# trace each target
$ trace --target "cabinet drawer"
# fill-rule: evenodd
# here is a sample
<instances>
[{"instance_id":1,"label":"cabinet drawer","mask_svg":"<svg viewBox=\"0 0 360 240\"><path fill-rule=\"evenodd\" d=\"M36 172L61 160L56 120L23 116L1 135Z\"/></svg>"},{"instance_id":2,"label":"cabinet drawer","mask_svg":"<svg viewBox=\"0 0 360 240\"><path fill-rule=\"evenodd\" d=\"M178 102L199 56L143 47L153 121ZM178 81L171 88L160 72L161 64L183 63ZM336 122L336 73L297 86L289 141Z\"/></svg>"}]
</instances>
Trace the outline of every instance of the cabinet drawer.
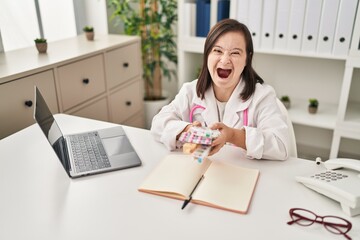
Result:
<instances>
[{"instance_id":1,"label":"cabinet drawer","mask_svg":"<svg viewBox=\"0 0 360 240\"><path fill-rule=\"evenodd\" d=\"M112 121L116 123L123 123L127 119L142 109L143 109L142 94L140 81L139 81L127 86L116 92L110 95L111 111L112 117Z\"/></svg>"},{"instance_id":2,"label":"cabinet drawer","mask_svg":"<svg viewBox=\"0 0 360 240\"><path fill-rule=\"evenodd\" d=\"M68 112L69 114L87 118L99 120L104 121L109 121L108 113L108 109L107 98L102 98L96 102L82 108L78 110Z\"/></svg>"},{"instance_id":3,"label":"cabinet drawer","mask_svg":"<svg viewBox=\"0 0 360 240\"><path fill-rule=\"evenodd\" d=\"M140 49L140 45L138 42L107 52L106 55L106 71L107 81L109 88L111 88L127 81L137 76L141 76L142 67Z\"/></svg>"},{"instance_id":4,"label":"cabinet drawer","mask_svg":"<svg viewBox=\"0 0 360 240\"><path fill-rule=\"evenodd\" d=\"M129 119L128 119L124 122L121 124L128 126L140 128L145 128L145 121L144 112L141 112L137 114Z\"/></svg>"},{"instance_id":5,"label":"cabinet drawer","mask_svg":"<svg viewBox=\"0 0 360 240\"><path fill-rule=\"evenodd\" d=\"M72 107L73 107L90 99L93 97L105 92L105 85L104 64L103 60L102 55L98 55L81 60L59 67L58 70L59 81L63 111L65 111Z\"/></svg>"},{"instance_id":6,"label":"cabinet drawer","mask_svg":"<svg viewBox=\"0 0 360 240\"><path fill-rule=\"evenodd\" d=\"M53 72L54 71L51 70L39 73L0 85L0 94L2 101L0 101L0 139L24 128L34 123L33 115L34 99L34 84L39 88L47 103L52 113L58 113L58 109Z\"/></svg>"}]
</instances>

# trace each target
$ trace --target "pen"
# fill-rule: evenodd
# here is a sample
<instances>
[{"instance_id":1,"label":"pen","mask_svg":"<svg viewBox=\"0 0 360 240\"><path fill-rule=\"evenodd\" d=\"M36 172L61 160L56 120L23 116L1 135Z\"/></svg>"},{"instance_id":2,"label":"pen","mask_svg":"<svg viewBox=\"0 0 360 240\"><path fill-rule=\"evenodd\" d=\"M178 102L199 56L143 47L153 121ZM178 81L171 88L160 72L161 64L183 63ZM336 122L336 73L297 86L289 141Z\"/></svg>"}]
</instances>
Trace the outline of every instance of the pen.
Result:
<instances>
[{"instance_id":1,"label":"pen","mask_svg":"<svg viewBox=\"0 0 360 240\"><path fill-rule=\"evenodd\" d=\"M184 209L192 199L192 195L197 187L198 187L199 184L204 177L204 175L202 175L200 179L198 181L194 188L190 194L188 199L185 199L181 209Z\"/></svg>"}]
</instances>

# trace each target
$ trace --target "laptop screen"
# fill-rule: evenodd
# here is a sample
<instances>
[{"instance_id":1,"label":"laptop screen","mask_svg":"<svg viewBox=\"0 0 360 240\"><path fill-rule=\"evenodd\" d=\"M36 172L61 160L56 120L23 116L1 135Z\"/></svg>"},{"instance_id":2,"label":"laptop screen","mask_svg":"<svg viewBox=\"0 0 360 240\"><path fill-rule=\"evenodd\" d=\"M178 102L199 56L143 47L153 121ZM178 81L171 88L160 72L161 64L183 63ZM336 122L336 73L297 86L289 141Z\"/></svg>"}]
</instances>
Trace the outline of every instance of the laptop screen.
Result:
<instances>
[{"instance_id":1,"label":"laptop screen","mask_svg":"<svg viewBox=\"0 0 360 240\"><path fill-rule=\"evenodd\" d=\"M45 135L51 145L59 158L66 171L70 168L67 161L68 157L66 150L66 145L64 140L63 135L50 110L45 101L38 88L35 85L35 102L34 117L36 121Z\"/></svg>"}]
</instances>

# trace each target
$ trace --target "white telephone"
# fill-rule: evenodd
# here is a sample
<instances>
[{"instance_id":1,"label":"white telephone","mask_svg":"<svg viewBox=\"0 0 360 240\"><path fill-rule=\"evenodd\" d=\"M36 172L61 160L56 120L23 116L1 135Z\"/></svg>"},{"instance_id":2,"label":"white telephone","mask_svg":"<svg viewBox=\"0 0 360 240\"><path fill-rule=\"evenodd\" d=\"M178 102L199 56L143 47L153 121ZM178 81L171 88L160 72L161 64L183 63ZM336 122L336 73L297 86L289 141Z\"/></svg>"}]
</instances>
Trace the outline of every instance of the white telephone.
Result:
<instances>
[{"instance_id":1,"label":"white telephone","mask_svg":"<svg viewBox=\"0 0 360 240\"><path fill-rule=\"evenodd\" d=\"M337 201L339 201L344 212L350 216L354 216L360 214L360 160L341 158L327 160L323 163L326 169L325 171L316 173L309 176L300 176L296 177L297 181L314 190Z\"/></svg>"}]
</instances>

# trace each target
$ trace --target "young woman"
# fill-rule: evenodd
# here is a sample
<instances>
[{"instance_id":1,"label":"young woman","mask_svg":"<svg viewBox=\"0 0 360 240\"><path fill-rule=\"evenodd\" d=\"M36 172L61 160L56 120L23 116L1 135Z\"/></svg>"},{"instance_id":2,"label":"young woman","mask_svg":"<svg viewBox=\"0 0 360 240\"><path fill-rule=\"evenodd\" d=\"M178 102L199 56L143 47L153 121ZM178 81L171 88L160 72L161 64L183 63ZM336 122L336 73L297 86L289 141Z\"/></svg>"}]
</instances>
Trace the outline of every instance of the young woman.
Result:
<instances>
[{"instance_id":1,"label":"young woman","mask_svg":"<svg viewBox=\"0 0 360 240\"><path fill-rule=\"evenodd\" d=\"M221 134L213 143L210 155L217 152L227 143L243 148L249 158L283 160L287 159L289 155L289 140L288 125L277 104L275 90L265 83L252 67L253 45L250 33L246 26L233 19L226 19L217 23L210 31L205 42L203 64L200 75L198 79L184 84L175 98L169 105L163 107L161 111L153 118L151 131L155 139L163 143L168 149L173 150L177 148L177 139L182 132L187 131L193 125L199 126L201 125L220 130Z\"/></svg>"}]
</instances>

